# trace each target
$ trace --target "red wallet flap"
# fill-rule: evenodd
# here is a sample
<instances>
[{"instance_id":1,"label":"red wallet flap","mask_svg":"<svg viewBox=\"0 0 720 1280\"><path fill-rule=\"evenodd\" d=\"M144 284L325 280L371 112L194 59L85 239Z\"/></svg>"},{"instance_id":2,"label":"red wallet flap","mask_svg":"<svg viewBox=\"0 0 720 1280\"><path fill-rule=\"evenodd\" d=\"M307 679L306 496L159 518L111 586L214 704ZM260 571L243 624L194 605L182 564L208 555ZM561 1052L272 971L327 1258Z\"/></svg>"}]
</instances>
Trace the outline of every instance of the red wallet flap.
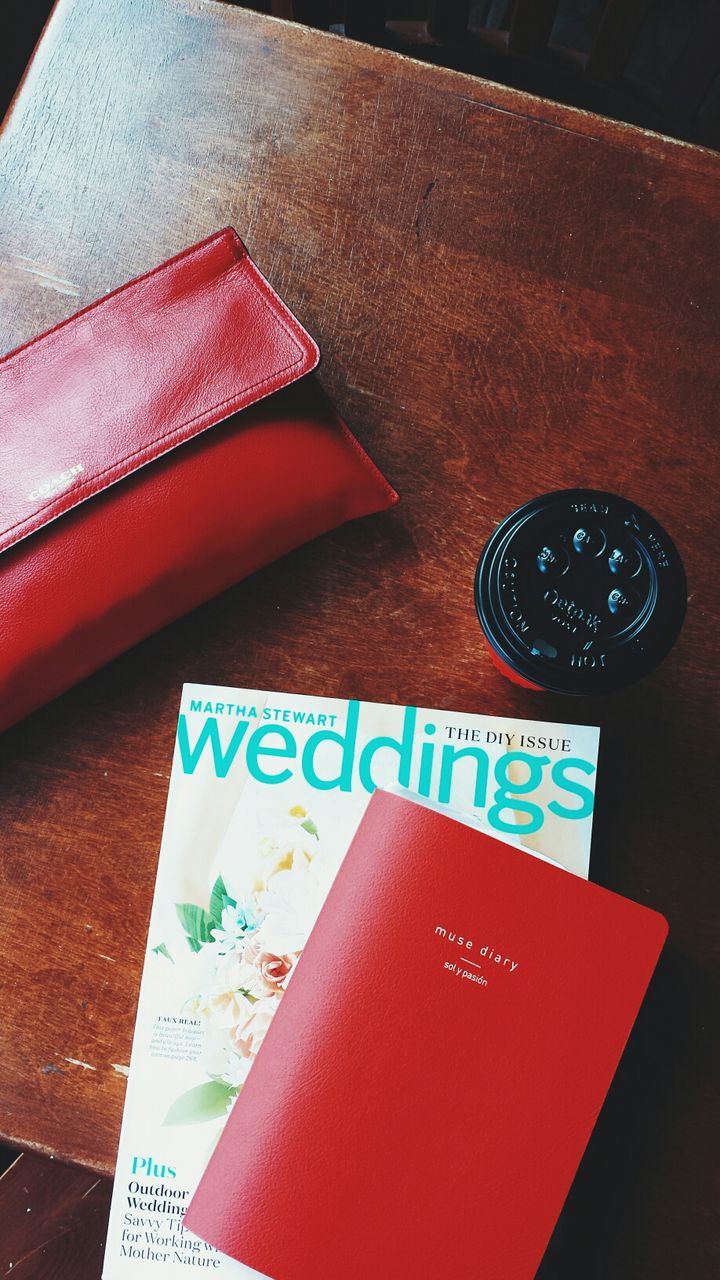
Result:
<instances>
[{"instance_id":1,"label":"red wallet flap","mask_svg":"<svg viewBox=\"0 0 720 1280\"><path fill-rule=\"evenodd\" d=\"M319 349L260 273L233 229L228 227L109 294L0 360L0 552L74 507L211 426L309 372L319 362Z\"/></svg>"}]
</instances>

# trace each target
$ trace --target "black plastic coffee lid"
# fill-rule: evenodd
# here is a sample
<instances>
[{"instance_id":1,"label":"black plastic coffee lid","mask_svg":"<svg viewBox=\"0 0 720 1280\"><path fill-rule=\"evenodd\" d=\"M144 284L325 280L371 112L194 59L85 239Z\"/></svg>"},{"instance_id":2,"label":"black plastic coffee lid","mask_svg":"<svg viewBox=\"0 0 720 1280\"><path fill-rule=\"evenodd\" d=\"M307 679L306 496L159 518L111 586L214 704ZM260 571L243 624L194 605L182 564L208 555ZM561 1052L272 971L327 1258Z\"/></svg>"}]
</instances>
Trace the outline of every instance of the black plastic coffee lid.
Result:
<instances>
[{"instance_id":1,"label":"black plastic coffee lid","mask_svg":"<svg viewBox=\"0 0 720 1280\"><path fill-rule=\"evenodd\" d=\"M671 649L682 627L687 603L687 586L682 562L670 537L649 514L624 498L600 491L576 489L545 494L525 504L501 522L484 549L478 565L475 586L476 607L486 638L503 662L525 680L552 691L578 695L613 691L636 681L653 669Z\"/></svg>"}]
</instances>

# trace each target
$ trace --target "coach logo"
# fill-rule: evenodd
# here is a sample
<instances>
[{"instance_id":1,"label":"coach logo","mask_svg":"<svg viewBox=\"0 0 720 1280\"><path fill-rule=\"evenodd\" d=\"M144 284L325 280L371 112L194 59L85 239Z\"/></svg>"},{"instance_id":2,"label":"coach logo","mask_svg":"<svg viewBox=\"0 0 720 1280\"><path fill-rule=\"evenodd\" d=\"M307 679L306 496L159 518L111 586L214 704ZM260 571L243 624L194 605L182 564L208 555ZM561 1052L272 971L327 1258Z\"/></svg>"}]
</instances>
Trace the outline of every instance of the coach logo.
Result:
<instances>
[{"instance_id":1,"label":"coach logo","mask_svg":"<svg viewBox=\"0 0 720 1280\"><path fill-rule=\"evenodd\" d=\"M34 501L41 498L49 498L62 492L70 487L77 476L84 471L83 463L77 463L53 476L38 486L27 495L29 501Z\"/></svg>"}]
</instances>

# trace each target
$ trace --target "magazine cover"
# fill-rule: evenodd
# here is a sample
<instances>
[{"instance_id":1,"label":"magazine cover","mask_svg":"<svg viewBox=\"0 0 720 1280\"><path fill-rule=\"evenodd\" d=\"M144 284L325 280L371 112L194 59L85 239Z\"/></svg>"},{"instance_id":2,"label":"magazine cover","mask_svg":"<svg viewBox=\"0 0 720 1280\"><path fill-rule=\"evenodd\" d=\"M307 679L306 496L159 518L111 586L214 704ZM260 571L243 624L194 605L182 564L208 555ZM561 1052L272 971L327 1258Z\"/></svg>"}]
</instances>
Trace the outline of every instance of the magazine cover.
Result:
<instances>
[{"instance_id":1,"label":"magazine cover","mask_svg":"<svg viewBox=\"0 0 720 1280\"><path fill-rule=\"evenodd\" d=\"M496 837L551 858L576 875L588 876L599 730L592 728L274 692L188 685L183 690L130 1069L103 1274L105 1280L182 1277L193 1269L225 1278L258 1275L183 1230L182 1217L256 1055L374 787L408 788L434 805L465 814ZM358 939L363 938L362 904L358 903Z\"/></svg>"}]
</instances>

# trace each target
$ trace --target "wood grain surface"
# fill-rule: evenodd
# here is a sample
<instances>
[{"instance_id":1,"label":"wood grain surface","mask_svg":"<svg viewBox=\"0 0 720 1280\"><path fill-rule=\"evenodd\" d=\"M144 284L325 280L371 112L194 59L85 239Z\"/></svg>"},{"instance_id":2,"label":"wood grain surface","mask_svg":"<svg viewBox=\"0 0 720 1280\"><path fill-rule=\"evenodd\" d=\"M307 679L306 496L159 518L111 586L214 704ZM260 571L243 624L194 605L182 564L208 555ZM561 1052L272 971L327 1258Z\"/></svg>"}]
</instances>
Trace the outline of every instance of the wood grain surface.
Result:
<instances>
[{"instance_id":1,"label":"wood grain surface","mask_svg":"<svg viewBox=\"0 0 720 1280\"><path fill-rule=\"evenodd\" d=\"M113 1168L181 682L191 680L594 723L603 728L592 872L596 880L666 913L671 941L550 1250L547 1277L687 1279L715 1274L711 1125L717 1052L709 1013L717 973L714 652L717 623L717 469L720 156L482 82L206 0L60 0L6 123L0 147L0 346L6 350L224 224L233 223L271 282L321 344L321 381L403 498L395 512L345 527L297 552L156 635L0 739L2 994L0 1122L7 1140L106 1172ZM539 492L577 484L617 491L649 509L673 535L686 562L690 586L689 616L677 647L653 676L621 695L598 702L532 694L503 681L484 652L473 608L472 573L484 542L503 515Z\"/></svg>"}]
</instances>

